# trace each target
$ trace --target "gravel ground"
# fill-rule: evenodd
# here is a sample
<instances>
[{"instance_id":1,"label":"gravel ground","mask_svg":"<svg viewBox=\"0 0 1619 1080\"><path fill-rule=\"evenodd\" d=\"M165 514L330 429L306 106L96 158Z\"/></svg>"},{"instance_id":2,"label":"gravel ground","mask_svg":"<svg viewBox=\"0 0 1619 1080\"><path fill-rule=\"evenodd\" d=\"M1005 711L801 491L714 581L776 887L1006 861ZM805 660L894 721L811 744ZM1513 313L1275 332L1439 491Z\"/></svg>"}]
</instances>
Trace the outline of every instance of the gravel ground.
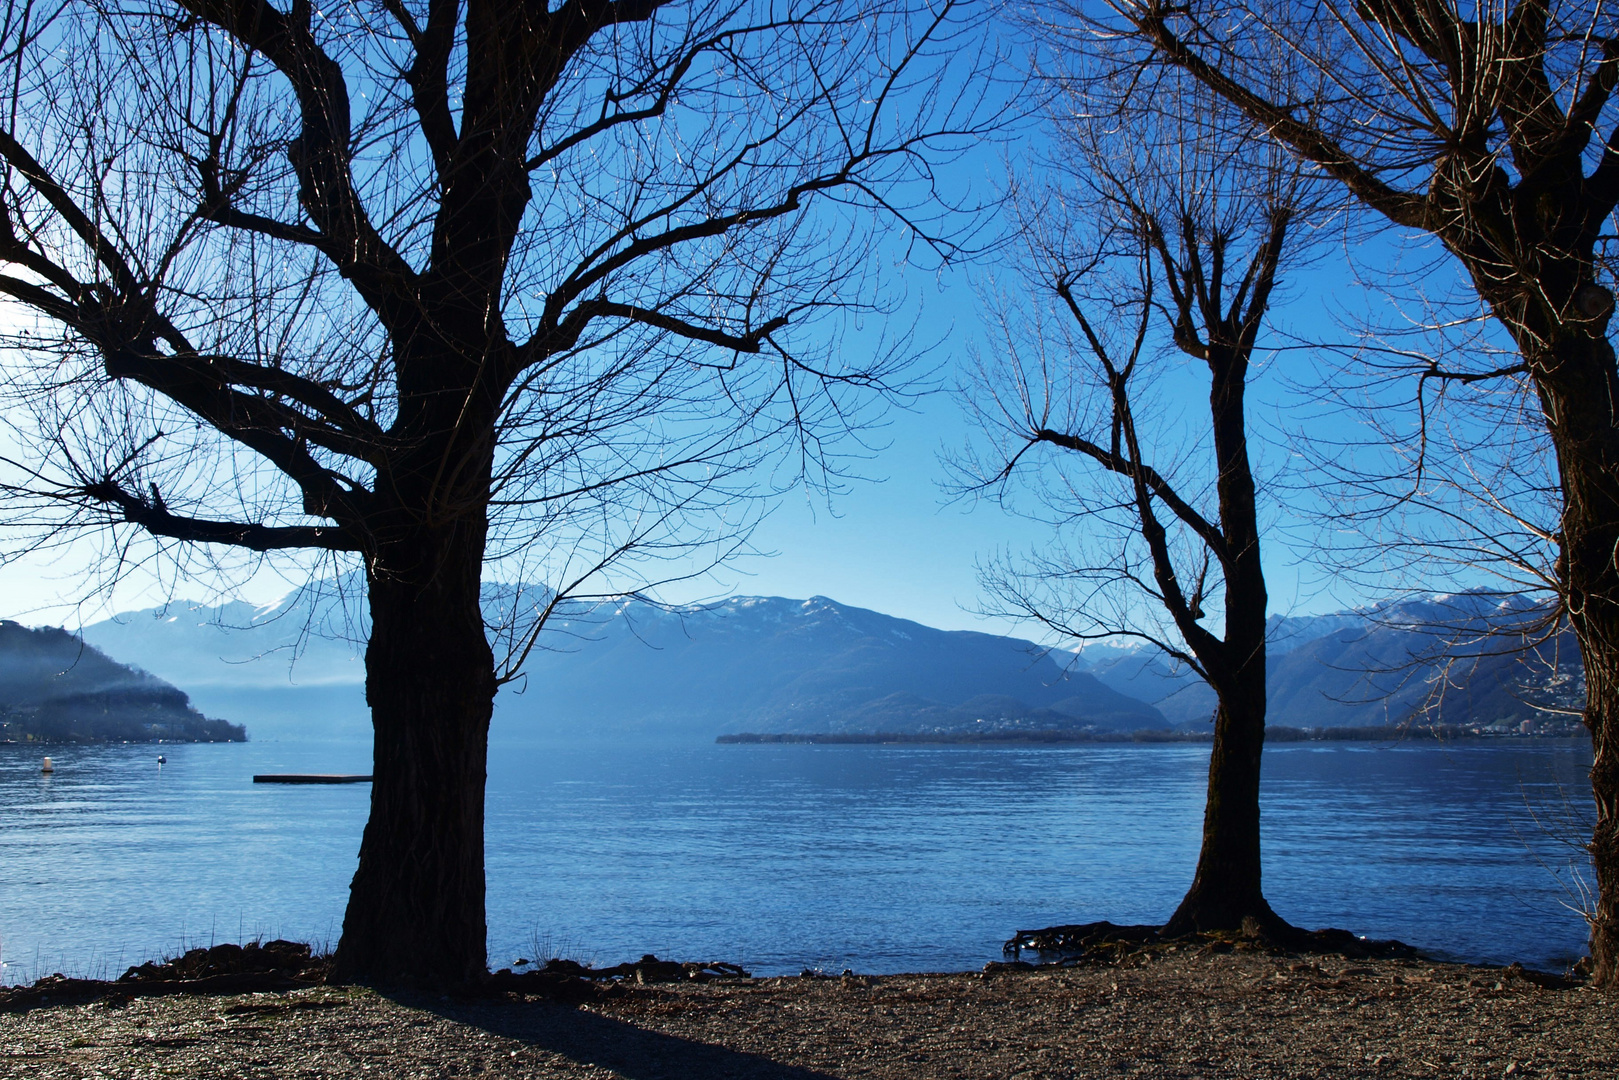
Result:
<instances>
[{"instance_id":1,"label":"gravel ground","mask_svg":"<svg viewBox=\"0 0 1619 1080\"><path fill-rule=\"evenodd\" d=\"M330 987L234 996L188 995L46 1005L0 1015L0 1075L45 1078L451 1077L600 1078L972 1078L1161 1077L1165 1078L1466 1077L1619 1077L1619 1027L1614 994L1585 988L1548 989L1509 971L1401 960L1352 960L1170 951L1100 967L881 977L778 978L622 988L582 1005L516 998L466 1001Z\"/></svg>"}]
</instances>

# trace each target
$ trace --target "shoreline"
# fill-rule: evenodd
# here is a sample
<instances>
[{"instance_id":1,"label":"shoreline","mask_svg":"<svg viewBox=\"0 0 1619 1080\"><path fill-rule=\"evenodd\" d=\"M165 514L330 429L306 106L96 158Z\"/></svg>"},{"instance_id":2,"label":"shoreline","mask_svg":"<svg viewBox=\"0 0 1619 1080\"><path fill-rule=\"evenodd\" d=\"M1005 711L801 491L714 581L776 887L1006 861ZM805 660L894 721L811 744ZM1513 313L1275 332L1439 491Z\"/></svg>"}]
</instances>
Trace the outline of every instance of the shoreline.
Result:
<instances>
[{"instance_id":1,"label":"shoreline","mask_svg":"<svg viewBox=\"0 0 1619 1080\"><path fill-rule=\"evenodd\" d=\"M242 738L224 739L191 739L161 738L137 739L100 739L86 738L72 739L50 738L0 739L0 746L47 747L73 746L164 745L244 745L252 741L245 733Z\"/></svg>"},{"instance_id":2,"label":"shoreline","mask_svg":"<svg viewBox=\"0 0 1619 1080\"><path fill-rule=\"evenodd\" d=\"M1057 730L1004 730L980 732L774 733L739 733L718 735L714 740L715 745L981 745L998 746L1119 744L1211 744L1213 732L1143 729L1129 732L1096 732ZM1361 727L1299 728L1271 726L1266 728L1266 743L1329 742L1363 742L1389 745L1401 743L1479 745L1531 745L1539 743L1563 743L1590 738L1583 731L1550 733L1492 732L1475 728L1454 726L1395 729Z\"/></svg>"},{"instance_id":3,"label":"shoreline","mask_svg":"<svg viewBox=\"0 0 1619 1080\"><path fill-rule=\"evenodd\" d=\"M1158 950L1072 967L875 976L781 977L637 984L626 980L576 1001L514 991L476 999L320 985L258 993L197 993L41 1004L0 1015L0 1054L38 1078L176 1074L202 1078L448 1076L648 1080L689 1076L769 1080L1120 1077L1286 1080L1354 1077L1595 1077L1619 1074L1619 995L1582 986L1555 989L1518 970L1430 962L1168 946Z\"/></svg>"}]
</instances>

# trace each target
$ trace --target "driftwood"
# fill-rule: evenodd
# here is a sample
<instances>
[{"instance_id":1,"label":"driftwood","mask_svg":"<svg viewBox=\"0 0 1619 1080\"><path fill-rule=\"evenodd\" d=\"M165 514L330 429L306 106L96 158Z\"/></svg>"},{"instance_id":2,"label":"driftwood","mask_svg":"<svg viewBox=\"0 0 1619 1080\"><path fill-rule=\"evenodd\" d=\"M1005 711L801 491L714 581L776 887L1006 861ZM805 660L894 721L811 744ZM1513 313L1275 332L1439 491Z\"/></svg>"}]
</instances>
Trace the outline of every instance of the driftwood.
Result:
<instances>
[{"instance_id":1,"label":"driftwood","mask_svg":"<svg viewBox=\"0 0 1619 1080\"><path fill-rule=\"evenodd\" d=\"M373 779L371 774L257 774L252 777L255 784L333 784L370 783Z\"/></svg>"}]
</instances>

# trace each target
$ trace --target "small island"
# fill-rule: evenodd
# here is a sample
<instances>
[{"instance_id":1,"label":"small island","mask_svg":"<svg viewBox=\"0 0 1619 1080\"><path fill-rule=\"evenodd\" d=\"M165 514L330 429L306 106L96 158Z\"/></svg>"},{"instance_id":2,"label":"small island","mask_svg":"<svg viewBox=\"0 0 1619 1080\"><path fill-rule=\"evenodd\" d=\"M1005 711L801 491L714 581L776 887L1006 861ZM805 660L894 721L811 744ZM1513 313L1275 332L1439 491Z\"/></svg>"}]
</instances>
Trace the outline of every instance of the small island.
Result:
<instances>
[{"instance_id":1,"label":"small island","mask_svg":"<svg viewBox=\"0 0 1619 1080\"><path fill-rule=\"evenodd\" d=\"M65 630L56 628L30 629L10 620L0 620L0 743L181 742L246 742L246 727L201 715L183 691L147 672L119 663Z\"/></svg>"}]
</instances>

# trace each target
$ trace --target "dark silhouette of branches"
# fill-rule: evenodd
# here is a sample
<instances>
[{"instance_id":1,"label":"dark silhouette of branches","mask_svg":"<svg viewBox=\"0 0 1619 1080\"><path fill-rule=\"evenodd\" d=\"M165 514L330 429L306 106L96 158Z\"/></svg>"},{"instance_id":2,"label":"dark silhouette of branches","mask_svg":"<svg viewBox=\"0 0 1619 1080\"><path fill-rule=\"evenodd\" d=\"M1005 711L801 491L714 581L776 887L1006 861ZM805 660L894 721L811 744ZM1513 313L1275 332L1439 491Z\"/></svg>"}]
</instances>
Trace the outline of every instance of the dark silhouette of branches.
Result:
<instances>
[{"instance_id":1,"label":"dark silhouette of branches","mask_svg":"<svg viewBox=\"0 0 1619 1080\"><path fill-rule=\"evenodd\" d=\"M1400 0L1363 0L1358 4L1196 5L1117 1L1096 16L1069 6L1071 32L1109 37L1115 63L1133 72L1188 78L1216 94L1239 115L1331 178L1368 210L1394 225L1429 234L1455 259L1478 299L1518 352L1555 465L1552 583L1581 648L1587 682L1586 721L1594 742L1593 790L1599 811L1591 845L1600 897L1591 928L1595 979L1604 986L1619 981L1619 678L1619 418L1619 366L1607 332L1614 308L1610 249L1619 194L1619 24L1605 5L1513 0L1462 7ZM1319 73L1308 99L1270 93L1275 63L1306 66ZM1480 373L1517 366L1484 360ZM1448 360L1438 371L1466 371Z\"/></svg>"},{"instance_id":2,"label":"dark silhouette of branches","mask_svg":"<svg viewBox=\"0 0 1619 1080\"><path fill-rule=\"evenodd\" d=\"M895 312L903 295L878 281L884 247L937 266L975 245L974 206L940 170L1006 119L986 80L998 58L964 2L584 0L551 8L502 0L397 0L318 11L305 0L179 0L167 5L86 4L46 9L15 0L0 15L6 96L0 129L0 294L26 313L5 364L11 435L0 480L15 552L84 529L177 542L158 551L316 549L364 572L370 616L367 690L376 730L374 801L337 962L343 976L461 983L483 976L482 785L490 701L563 598L658 581L662 559L723 559L745 542L770 463L786 453L799 466L781 481L836 486L842 453L885 402L906 394L915 350L904 337L854 341L855 318ZM501 578L539 582L535 605L514 604L486 627L479 590L489 562Z\"/></svg>"},{"instance_id":3,"label":"dark silhouette of branches","mask_svg":"<svg viewBox=\"0 0 1619 1080\"><path fill-rule=\"evenodd\" d=\"M990 445L956 463L960 489L1017 508L1027 496L1063 540L1028 558L1003 556L983 568L982 578L1000 613L1036 620L1071 641L1123 636L1147 642L1204 678L1218 698L1202 851L1195 880L1164 933L1239 928L1247 919L1287 932L1263 897L1260 879L1258 779L1265 724L1266 607L1257 488L1248 447L1245 395L1256 346L1295 231L1315 214L1318 201L1309 178L1282 155L1242 154L1201 121L1206 105L1193 93L1134 108L1119 81L1083 69L1062 80L1061 106L1051 121L1060 148L1047 165L1052 184L1021 191L1028 248L1019 283L1032 294L1016 302L997 294L1000 340L980 354L966 397ZM1164 408L1178 365L1189 359L1207 370L1207 415L1176 431Z\"/></svg>"}]
</instances>

